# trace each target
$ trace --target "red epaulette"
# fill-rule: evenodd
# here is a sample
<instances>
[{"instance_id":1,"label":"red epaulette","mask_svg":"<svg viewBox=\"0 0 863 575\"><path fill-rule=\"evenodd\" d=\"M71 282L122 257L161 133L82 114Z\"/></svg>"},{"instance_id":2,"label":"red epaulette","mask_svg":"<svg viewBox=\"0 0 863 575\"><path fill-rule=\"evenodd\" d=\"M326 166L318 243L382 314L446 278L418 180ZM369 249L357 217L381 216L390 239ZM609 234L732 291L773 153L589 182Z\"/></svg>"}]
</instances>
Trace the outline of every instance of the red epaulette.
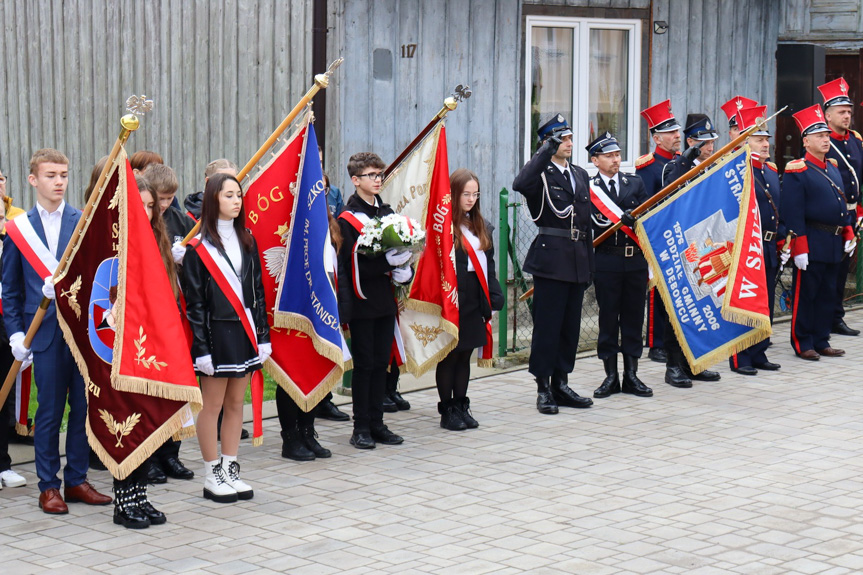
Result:
<instances>
[{"instance_id":1,"label":"red epaulette","mask_svg":"<svg viewBox=\"0 0 863 575\"><path fill-rule=\"evenodd\" d=\"M776 164L773 162L769 161L765 163L772 171L777 172L778 172L778 168Z\"/></svg>"},{"instance_id":2,"label":"red epaulette","mask_svg":"<svg viewBox=\"0 0 863 575\"><path fill-rule=\"evenodd\" d=\"M854 130L851 130L852 133L858 140L863 141L863 136L858 132Z\"/></svg>"},{"instance_id":3,"label":"red epaulette","mask_svg":"<svg viewBox=\"0 0 863 575\"><path fill-rule=\"evenodd\" d=\"M786 164L785 173L793 173L805 171L807 167L805 160L801 159L796 159L791 161Z\"/></svg>"},{"instance_id":4,"label":"red epaulette","mask_svg":"<svg viewBox=\"0 0 863 575\"><path fill-rule=\"evenodd\" d=\"M832 158L827 158L827 159L833 166L838 168L838 162L836 159Z\"/></svg>"},{"instance_id":5,"label":"red epaulette","mask_svg":"<svg viewBox=\"0 0 863 575\"><path fill-rule=\"evenodd\" d=\"M640 157L636 160L635 165L636 170L640 169L653 163L655 159L653 152L644 155Z\"/></svg>"}]
</instances>

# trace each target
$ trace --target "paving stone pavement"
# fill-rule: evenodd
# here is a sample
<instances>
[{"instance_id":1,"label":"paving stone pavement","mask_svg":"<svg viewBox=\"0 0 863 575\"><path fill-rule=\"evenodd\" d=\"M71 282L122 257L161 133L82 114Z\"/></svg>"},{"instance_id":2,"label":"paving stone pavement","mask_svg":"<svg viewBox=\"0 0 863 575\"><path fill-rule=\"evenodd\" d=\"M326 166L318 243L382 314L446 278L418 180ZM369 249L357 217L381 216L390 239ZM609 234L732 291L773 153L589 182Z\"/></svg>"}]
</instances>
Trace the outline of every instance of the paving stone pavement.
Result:
<instances>
[{"instance_id":1,"label":"paving stone pavement","mask_svg":"<svg viewBox=\"0 0 863 575\"><path fill-rule=\"evenodd\" d=\"M863 338L835 337L834 345L848 350L848 357L809 362L794 358L787 342L788 325L779 325L769 357L784 369L750 378L734 374L721 364L722 381L679 390L662 383L663 366L643 360L640 373L655 392L653 399L619 395L597 401L591 410L562 409L556 417L536 413L534 387L526 370L497 374L471 382L470 397L480 429L454 433L440 429L433 388L407 394L413 409L386 417L391 428L406 437L406 444L361 452L349 446L350 424L319 421L320 441L335 452L331 459L300 463L281 459L277 420L266 420L264 447L242 443L240 454L244 476L257 490L253 500L225 506L202 499L200 479L151 487L152 500L168 515L169 524L135 532L112 524L110 507L71 505L69 516L51 517L39 512L33 463L15 466L31 482L26 488L0 490L0 548L3 573L183 573L187 572L328 574L405 573L747 574L849 574L863 571ZM570 384L583 395L591 393L602 379L601 363L593 356L578 360ZM182 459L199 473L200 457L195 439L183 442ZM110 476L96 471L90 477L103 492L110 489ZM863 312L849 314L850 325L863 326Z\"/></svg>"}]
</instances>

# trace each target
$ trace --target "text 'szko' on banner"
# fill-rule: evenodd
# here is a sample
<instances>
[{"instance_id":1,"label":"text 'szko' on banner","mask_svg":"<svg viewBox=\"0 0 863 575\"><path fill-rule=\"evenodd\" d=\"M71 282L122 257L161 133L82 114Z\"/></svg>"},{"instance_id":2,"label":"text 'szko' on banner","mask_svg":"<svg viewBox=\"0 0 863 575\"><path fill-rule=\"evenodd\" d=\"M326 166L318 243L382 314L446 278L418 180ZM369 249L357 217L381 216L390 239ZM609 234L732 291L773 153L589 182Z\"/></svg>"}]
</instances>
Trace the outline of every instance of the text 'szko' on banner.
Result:
<instances>
[{"instance_id":1,"label":"text 'szko' on banner","mask_svg":"<svg viewBox=\"0 0 863 575\"><path fill-rule=\"evenodd\" d=\"M244 197L247 225L255 237L265 270L263 277L273 353L264 368L304 411L314 408L341 379L345 369L349 366L342 343L335 292L326 265L335 266L326 248L330 240L327 216L326 192L323 188L322 173L310 116L306 115L302 124L290 137L284 147L267 162L249 184ZM287 327L278 327L276 316ZM281 304L276 306L281 287Z\"/></svg>"},{"instance_id":2,"label":"text 'szko' on banner","mask_svg":"<svg viewBox=\"0 0 863 575\"><path fill-rule=\"evenodd\" d=\"M747 146L722 158L698 177L638 221L637 232L674 330L693 372L698 373L714 363L767 338L771 333L760 218L751 175L750 153Z\"/></svg>"},{"instance_id":3,"label":"text 'szko' on banner","mask_svg":"<svg viewBox=\"0 0 863 575\"><path fill-rule=\"evenodd\" d=\"M194 434L193 414L200 410L202 401L188 346L176 345L177 341L186 341L179 308L124 150L110 167L104 186L96 192L89 217L81 217L80 232L71 247L70 255L56 277L55 286L58 321L82 375L87 389L88 411L86 427L90 444L114 477L124 479L170 437L184 437Z\"/></svg>"},{"instance_id":4,"label":"text 'szko' on banner","mask_svg":"<svg viewBox=\"0 0 863 575\"><path fill-rule=\"evenodd\" d=\"M440 122L390 174L382 185L380 197L397 212L421 223L426 234L426 246L416 265L416 270L407 298L400 307L398 323L406 354L405 366L411 374L418 376L436 366L458 343L458 296L452 228L452 215L445 126Z\"/></svg>"}]
</instances>

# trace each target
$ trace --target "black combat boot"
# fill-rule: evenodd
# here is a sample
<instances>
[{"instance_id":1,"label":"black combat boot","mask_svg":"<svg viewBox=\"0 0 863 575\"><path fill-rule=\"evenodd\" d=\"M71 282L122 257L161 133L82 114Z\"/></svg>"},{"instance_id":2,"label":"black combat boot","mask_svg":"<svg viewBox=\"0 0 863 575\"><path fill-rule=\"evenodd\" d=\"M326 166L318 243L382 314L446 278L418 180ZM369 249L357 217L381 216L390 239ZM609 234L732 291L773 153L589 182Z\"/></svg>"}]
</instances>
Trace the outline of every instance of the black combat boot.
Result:
<instances>
[{"instance_id":1,"label":"black combat boot","mask_svg":"<svg viewBox=\"0 0 863 575\"><path fill-rule=\"evenodd\" d=\"M686 361L681 352L677 352L667 351L667 357L665 378L665 382L675 387L684 388L692 388L692 381L687 375L682 366Z\"/></svg>"},{"instance_id":2,"label":"black combat boot","mask_svg":"<svg viewBox=\"0 0 863 575\"><path fill-rule=\"evenodd\" d=\"M537 400L537 408L540 413L545 414L557 414L559 411L557 404L551 392L550 385L550 378L547 376L535 377L538 391Z\"/></svg>"},{"instance_id":3,"label":"black combat boot","mask_svg":"<svg viewBox=\"0 0 863 575\"><path fill-rule=\"evenodd\" d=\"M638 363L638 357L623 355L624 371L622 387L622 392L642 397L651 397L653 394L652 389L648 387L637 377Z\"/></svg>"},{"instance_id":4,"label":"black combat boot","mask_svg":"<svg viewBox=\"0 0 863 575\"><path fill-rule=\"evenodd\" d=\"M459 411L461 417L465 423L468 429L472 429L476 428L480 425L472 415L470 409L470 401L468 397L454 398L455 404Z\"/></svg>"},{"instance_id":5,"label":"black combat boot","mask_svg":"<svg viewBox=\"0 0 863 575\"><path fill-rule=\"evenodd\" d=\"M283 439L282 453L282 457L298 461L310 461L315 459L315 453L307 447L303 437L301 436L298 428L294 427L293 429L288 429L282 430L281 434Z\"/></svg>"},{"instance_id":6,"label":"black combat boot","mask_svg":"<svg viewBox=\"0 0 863 575\"><path fill-rule=\"evenodd\" d=\"M459 431L467 429L467 426L465 422L462 418L458 408L456 405L455 400L451 399L446 401L438 403L438 411L441 416L440 427L448 430Z\"/></svg>"},{"instance_id":7,"label":"black combat boot","mask_svg":"<svg viewBox=\"0 0 863 575\"><path fill-rule=\"evenodd\" d=\"M154 507L148 498L148 484L146 480L139 480L134 483L134 487L137 498L136 502L138 507L144 514L149 519L150 525L158 525L165 524L167 521L165 514Z\"/></svg>"},{"instance_id":8,"label":"black combat boot","mask_svg":"<svg viewBox=\"0 0 863 575\"><path fill-rule=\"evenodd\" d=\"M603 398L608 397L613 394L620 393L621 389L620 381L618 372L617 357L616 354L603 360L603 364L605 369L606 377L598 388L594 392L594 398Z\"/></svg>"},{"instance_id":9,"label":"black combat boot","mask_svg":"<svg viewBox=\"0 0 863 575\"><path fill-rule=\"evenodd\" d=\"M593 405L593 401L589 398L581 397L568 386L567 379L567 374L560 371L555 371L551 379L551 387L552 395L556 403L561 406L579 408L587 408Z\"/></svg>"},{"instance_id":10,"label":"black combat boot","mask_svg":"<svg viewBox=\"0 0 863 575\"><path fill-rule=\"evenodd\" d=\"M312 452L316 458L329 458L332 456L332 452L328 449L324 448L317 440L318 435L314 428L313 423L308 425L300 425L298 428L300 435L306 448Z\"/></svg>"},{"instance_id":11,"label":"black combat boot","mask_svg":"<svg viewBox=\"0 0 863 575\"><path fill-rule=\"evenodd\" d=\"M122 525L126 528L131 529L141 529L148 528L151 524L149 519L145 513L137 506L137 494L135 491L133 481L129 479L121 480L114 479L114 509L113 522L118 525Z\"/></svg>"}]
</instances>

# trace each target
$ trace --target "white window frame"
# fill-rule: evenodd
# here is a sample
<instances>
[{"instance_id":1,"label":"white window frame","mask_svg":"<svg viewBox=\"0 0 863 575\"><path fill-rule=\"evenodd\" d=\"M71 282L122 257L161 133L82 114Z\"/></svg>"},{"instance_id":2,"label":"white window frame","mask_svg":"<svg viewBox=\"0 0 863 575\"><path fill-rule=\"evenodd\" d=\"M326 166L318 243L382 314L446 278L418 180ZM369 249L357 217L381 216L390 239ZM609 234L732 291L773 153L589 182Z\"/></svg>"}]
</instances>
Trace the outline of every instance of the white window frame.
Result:
<instances>
[{"instance_id":1,"label":"white window frame","mask_svg":"<svg viewBox=\"0 0 863 575\"><path fill-rule=\"evenodd\" d=\"M531 44L533 26L573 29L573 77L576 84L573 88L573 118L568 118L572 126L574 143L572 163L584 167L593 175L597 173L584 148L588 145L587 100L589 96L587 73L590 29L625 30L630 32L629 54L628 89L627 99L631 104L631 112L627 120L628 135L627 148L629 157L622 159L621 171L633 173L635 161L639 156L641 122L639 113L641 109L641 66L642 62L641 43L641 21L637 19L610 19L563 17L527 16L525 27L524 127L526 132L530 130L531 124L530 97L531 86L532 56ZM535 133L525 133L524 162L529 161L531 144L536 137Z\"/></svg>"}]
</instances>

